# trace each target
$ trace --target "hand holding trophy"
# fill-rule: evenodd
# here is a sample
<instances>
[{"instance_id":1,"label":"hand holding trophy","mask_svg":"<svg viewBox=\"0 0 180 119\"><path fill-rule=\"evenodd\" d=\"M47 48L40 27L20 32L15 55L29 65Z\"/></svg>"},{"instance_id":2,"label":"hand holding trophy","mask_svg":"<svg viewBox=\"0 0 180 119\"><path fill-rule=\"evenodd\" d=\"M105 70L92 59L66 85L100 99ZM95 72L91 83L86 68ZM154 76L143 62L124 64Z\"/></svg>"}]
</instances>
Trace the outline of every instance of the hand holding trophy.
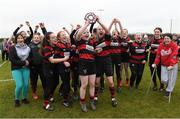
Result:
<instances>
[{"instance_id":1,"label":"hand holding trophy","mask_svg":"<svg viewBox=\"0 0 180 119\"><path fill-rule=\"evenodd\" d=\"M95 23L97 19L96 15L92 12L90 12L86 14L84 18L87 22L88 20L90 24L91 24Z\"/></svg>"}]
</instances>

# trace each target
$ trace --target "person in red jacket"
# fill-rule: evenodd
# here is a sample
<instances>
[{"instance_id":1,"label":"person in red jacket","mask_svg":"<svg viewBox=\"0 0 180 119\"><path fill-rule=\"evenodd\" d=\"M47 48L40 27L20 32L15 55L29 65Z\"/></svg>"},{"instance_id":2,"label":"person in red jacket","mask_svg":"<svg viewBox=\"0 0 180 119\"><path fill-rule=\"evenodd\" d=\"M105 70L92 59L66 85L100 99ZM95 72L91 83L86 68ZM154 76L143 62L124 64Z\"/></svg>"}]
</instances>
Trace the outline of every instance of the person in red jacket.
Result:
<instances>
[{"instance_id":1,"label":"person in red jacket","mask_svg":"<svg viewBox=\"0 0 180 119\"><path fill-rule=\"evenodd\" d=\"M169 95L173 90L177 77L178 65L178 48L177 44L172 41L172 35L170 34L165 34L163 43L161 43L157 51L157 54L155 60L153 65L152 63L152 66L153 68L157 67L158 64L161 64L161 82L167 85L166 92L165 91L165 96L169 96Z\"/></svg>"}]
</instances>

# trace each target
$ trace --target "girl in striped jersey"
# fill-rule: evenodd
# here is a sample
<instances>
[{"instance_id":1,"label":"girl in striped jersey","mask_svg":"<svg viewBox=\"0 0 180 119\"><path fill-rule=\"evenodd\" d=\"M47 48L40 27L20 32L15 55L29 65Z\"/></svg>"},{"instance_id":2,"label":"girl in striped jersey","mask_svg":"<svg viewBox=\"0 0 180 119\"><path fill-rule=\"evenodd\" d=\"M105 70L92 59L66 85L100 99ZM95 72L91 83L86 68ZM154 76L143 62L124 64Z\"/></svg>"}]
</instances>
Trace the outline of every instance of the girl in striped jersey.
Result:
<instances>
[{"instance_id":1,"label":"girl in striped jersey","mask_svg":"<svg viewBox=\"0 0 180 119\"><path fill-rule=\"evenodd\" d=\"M86 21L84 26L78 30L76 37L77 42L77 46L79 53L79 62L78 66L79 70L79 77L81 82L80 93L80 101L81 109L83 112L87 112L88 111L86 106L85 101L86 90L88 83L89 83L90 105L90 106L92 110L96 110L96 107L94 103L94 97L95 83L96 71L95 56L95 51L93 45L93 40L89 39L89 31L87 29L90 23L89 21Z\"/></svg>"},{"instance_id":2,"label":"girl in striped jersey","mask_svg":"<svg viewBox=\"0 0 180 119\"><path fill-rule=\"evenodd\" d=\"M154 63L158 47L159 47L159 44L163 42L163 37L161 36L162 32L162 29L158 27L154 29L154 37L151 39L150 44L151 49L150 49L149 64L150 69L151 73L152 76L154 69L152 66L153 62ZM160 83L160 86L159 91L163 91L164 86L163 85L161 82L161 68L160 64L155 68L157 68L155 72L155 75L153 77L153 84L154 82L153 90L156 91L157 89L156 74L157 73Z\"/></svg>"},{"instance_id":3,"label":"girl in striped jersey","mask_svg":"<svg viewBox=\"0 0 180 119\"><path fill-rule=\"evenodd\" d=\"M61 87L60 85L60 90L58 91L62 91L62 93L64 100L62 103L65 107L67 107L71 106L71 102L69 98L70 94L69 96L70 90L70 62L68 61L63 61L65 62L58 63L57 66L58 74L60 75L62 82ZM70 41L68 37L65 32L66 31L59 31L57 35L57 43L55 44L56 48L56 50L54 54L55 54L54 57L57 58L64 58L66 56L70 56L70 50L71 46ZM57 84L58 85L59 81Z\"/></svg>"},{"instance_id":4,"label":"girl in striped jersey","mask_svg":"<svg viewBox=\"0 0 180 119\"><path fill-rule=\"evenodd\" d=\"M135 41L130 44L130 60L129 58L130 64L131 75L130 80L130 87L131 89L134 85L135 80L136 81L135 88L138 89L143 73L144 69L144 66L147 60L147 45L144 43L142 43L142 35L140 33L136 33L134 37L135 37Z\"/></svg>"},{"instance_id":5,"label":"girl in striped jersey","mask_svg":"<svg viewBox=\"0 0 180 119\"><path fill-rule=\"evenodd\" d=\"M117 101L115 97L115 91L113 78L113 74L112 61L110 55L110 50L109 52L111 40L111 36L108 29L106 27L99 19L100 18L97 18L97 22L98 22L100 26L97 28L97 32L98 36L95 42L96 52L97 50L96 59L96 66L97 70L96 75L96 80L95 97L95 101L99 100L98 99L98 92L100 84L100 77L105 73L109 86L109 90L110 90L112 106L115 107L117 106Z\"/></svg>"},{"instance_id":6,"label":"girl in striped jersey","mask_svg":"<svg viewBox=\"0 0 180 119\"><path fill-rule=\"evenodd\" d=\"M122 72L124 68L125 72L126 82L126 87L130 86L129 85L129 75L128 71L129 63L129 43L131 40L129 36L128 38L128 31L127 29L123 29L122 34L120 41L121 47L120 46L121 50L121 65L120 74L119 85L122 86Z\"/></svg>"},{"instance_id":7,"label":"girl in striped jersey","mask_svg":"<svg viewBox=\"0 0 180 119\"><path fill-rule=\"evenodd\" d=\"M69 56L66 56L62 58L54 58L55 47L54 43L55 45L57 41L56 40L56 35L52 32L47 32L43 40L42 47L41 51L44 58L43 59L43 71L46 83L46 88L44 94L44 103L43 105L45 110L52 111L55 109L50 105L49 98L50 100L52 93L53 95L54 90L57 85L57 80L59 80L59 78L57 78L56 65L58 63L63 62L69 59Z\"/></svg>"},{"instance_id":8,"label":"girl in striped jersey","mask_svg":"<svg viewBox=\"0 0 180 119\"><path fill-rule=\"evenodd\" d=\"M121 88L120 83L121 82L120 77L121 61L121 54L120 56L121 51L120 37L122 37L119 35L123 34L119 32L118 31L117 24L119 25L120 29L121 32L123 31L120 21L117 19L113 19L113 20L110 25L109 30L110 32L113 25L115 25L115 30L112 31L112 37L110 45L110 50L112 62L113 70L115 65L116 74L117 82L117 92L119 93L121 92Z\"/></svg>"},{"instance_id":9,"label":"girl in striped jersey","mask_svg":"<svg viewBox=\"0 0 180 119\"><path fill-rule=\"evenodd\" d=\"M71 46L71 58L70 56L71 60L71 68L70 66L71 70L72 86L74 90L72 91L74 91L73 94L73 98L74 100L78 100L79 98L78 89L80 84L79 81L78 67L79 57L77 46L77 43L75 39L75 35L77 32L77 31L80 27L80 25L77 25L75 29L74 28L70 34Z\"/></svg>"}]
</instances>

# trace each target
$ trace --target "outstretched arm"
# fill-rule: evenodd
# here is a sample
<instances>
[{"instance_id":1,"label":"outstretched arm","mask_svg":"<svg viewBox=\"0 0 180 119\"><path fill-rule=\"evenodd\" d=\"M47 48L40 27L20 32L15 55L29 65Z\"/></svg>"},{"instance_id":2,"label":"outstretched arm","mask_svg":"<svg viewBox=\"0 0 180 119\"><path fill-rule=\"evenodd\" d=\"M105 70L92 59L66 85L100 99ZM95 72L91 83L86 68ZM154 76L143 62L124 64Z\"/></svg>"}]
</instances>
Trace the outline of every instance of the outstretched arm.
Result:
<instances>
[{"instance_id":1,"label":"outstretched arm","mask_svg":"<svg viewBox=\"0 0 180 119\"><path fill-rule=\"evenodd\" d=\"M92 23L90 27L90 33L92 33L93 29L95 23Z\"/></svg>"},{"instance_id":2,"label":"outstretched arm","mask_svg":"<svg viewBox=\"0 0 180 119\"><path fill-rule=\"evenodd\" d=\"M39 23L40 26L43 34L45 35L47 32L46 28L45 27L44 23Z\"/></svg>"},{"instance_id":3,"label":"outstretched arm","mask_svg":"<svg viewBox=\"0 0 180 119\"><path fill-rule=\"evenodd\" d=\"M113 19L108 29L109 30L109 34L111 30L114 23L114 19Z\"/></svg>"},{"instance_id":4,"label":"outstretched arm","mask_svg":"<svg viewBox=\"0 0 180 119\"><path fill-rule=\"evenodd\" d=\"M22 26L23 28L23 24L20 24L19 27L17 27L15 31L14 30L13 34L15 37L17 33Z\"/></svg>"},{"instance_id":5,"label":"outstretched arm","mask_svg":"<svg viewBox=\"0 0 180 119\"><path fill-rule=\"evenodd\" d=\"M88 22L90 21L86 21L84 26L81 28L79 30L76 37L76 40L80 40L80 38L83 32L86 30L90 23Z\"/></svg>"},{"instance_id":6,"label":"outstretched arm","mask_svg":"<svg viewBox=\"0 0 180 119\"><path fill-rule=\"evenodd\" d=\"M100 21L99 17L97 17L97 21L100 25L105 31L106 34L110 34L110 33L106 26Z\"/></svg>"},{"instance_id":7,"label":"outstretched arm","mask_svg":"<svg viewBox=\"0 0 180 119\"><path fill-rule=\"evenodd\" d=\"M29 22L27 20L26 22L27 27L28 26L30 31L30 35L29 38L32 39L33 37L33 31L31 27Z\"/></svg>"},{"instance_id":8,"label":"outstretched arm","mask_svg":"<svg viewBox=\"0 0 180 119\"><path fill-rule=\"evenodd\" d=\"M120 32L122 36L123 30L123 28L121 24L120 20L116 19L116 22L119 26Z\"/></svg>"},{"instance_id":9,"label":"outstretched arm","mask_svg":"<svg viewBox=\"0 0 180 119\"><path fill-rule=\"evenodd\" d=\"M74 29L74 25L73 24L69 24L71 25L71 33Z\"/></svg>"},{"instance_id":10,"label":"outstretched arm","mask_svg":"<svg viewBox=\"0 0 180 119\"><path fill-rule=\"evenodd\" d=\"M37 24L35 27L34 33L37 33L37 31L39 27Z\"/></svg>"}]
</instances>

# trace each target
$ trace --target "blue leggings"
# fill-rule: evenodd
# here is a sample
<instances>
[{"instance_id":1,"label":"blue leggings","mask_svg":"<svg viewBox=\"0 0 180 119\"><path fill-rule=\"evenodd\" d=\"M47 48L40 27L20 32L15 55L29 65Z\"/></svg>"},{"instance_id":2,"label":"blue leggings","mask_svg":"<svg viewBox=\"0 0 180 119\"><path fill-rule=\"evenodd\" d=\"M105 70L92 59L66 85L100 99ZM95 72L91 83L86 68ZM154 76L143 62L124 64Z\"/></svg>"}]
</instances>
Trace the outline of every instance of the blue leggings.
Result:
<instances>
[{"instance_id":1,"label":"blue leggings","mask_svg":"<svg viewBox=\"0 0 180 119\"><path fill-rule=\"evenodd\" d=\"M29 85L29 78L30 72L28 68L20 68L22 69L17 69L12 71L12 76L15 81L16 85L15 92L15 98L16 100L20 100L21 92L23 95L22 94L22 99L28 98L27 97L27 96Z\"/></svg>"}]
</instances>

